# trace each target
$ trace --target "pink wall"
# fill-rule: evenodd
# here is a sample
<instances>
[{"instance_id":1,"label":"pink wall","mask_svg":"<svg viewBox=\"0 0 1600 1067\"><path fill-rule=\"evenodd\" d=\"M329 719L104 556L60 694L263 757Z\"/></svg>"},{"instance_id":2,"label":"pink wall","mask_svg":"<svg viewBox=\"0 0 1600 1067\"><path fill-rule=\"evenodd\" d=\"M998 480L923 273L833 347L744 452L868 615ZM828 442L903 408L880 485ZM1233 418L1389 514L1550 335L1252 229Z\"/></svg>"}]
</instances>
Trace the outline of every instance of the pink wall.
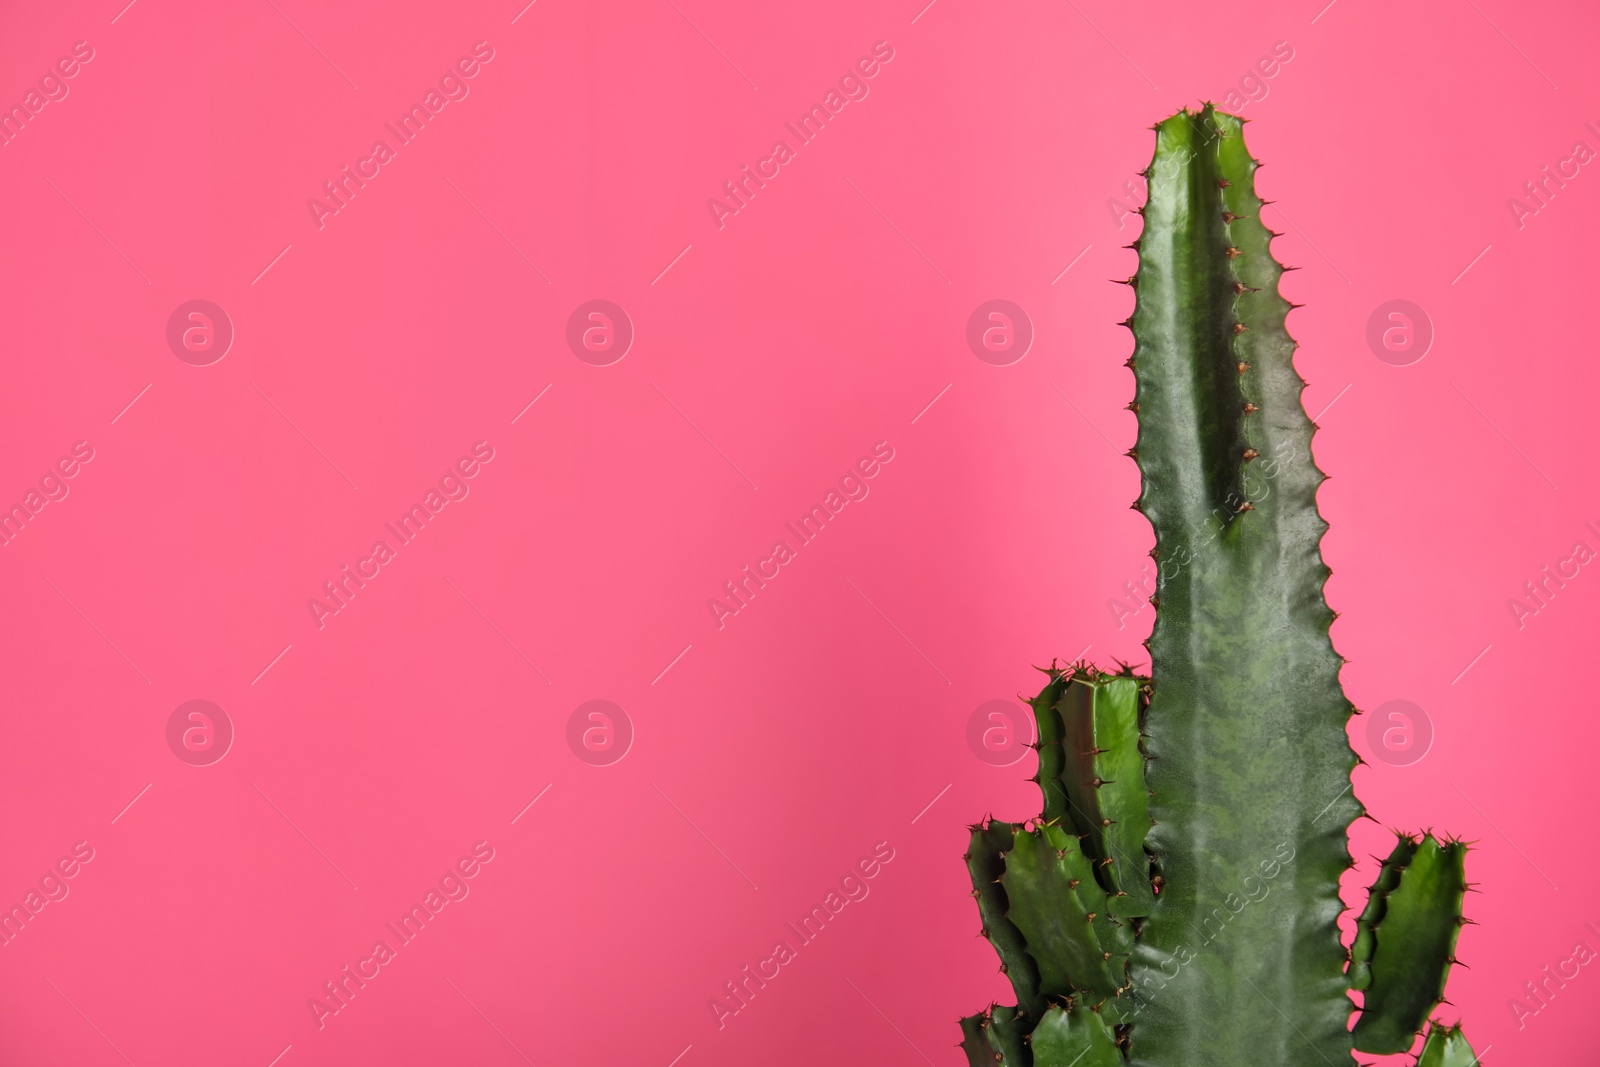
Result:
<instances>
[{"instance_id":1,"label":"pink wall","mask_svg":"<svg viewBox=\"0 0 1600 1067\"><path fill-rule=\"evenodd\" d=\"M6 315L0 501L17 504L78 441L91 453L0 555L6 742L0 757L0 899L20 901L78 841L93 855L0 953L0 1062L21 1064L676 1063L957 1063L955 1018L1006 992L978 926L960 861L967 821L1034 810L1030 760L993 767L967 747L973 710L1037 683L1029 665L1079 654L1138 659L1152 612L1130 614L1151 534L1136 512L1126 331L1130 178L1149 158L1151 121L1244 84L1280 259L1304 267L1287 282L1317 436L1345 685L1360 707L1411 700L1431 722L1431 748L1409 765L1356 730L1359 794L1384 824L1447 829L1475 840L1473 896L1451 997L1490 1064L1571 1062L1600 1039L1600 975L1589 966L1520 1020L1507 1001L1599 937L1590 688L1576 672L1594 656L1600 577L1590 565L1520 620L1507 600L1600 535L1591 329L1600 178L1585 164L1536 212L1507 207L1525 183L1600 142L1593 12L1579 5L1302 3L1211 8L1099 3L738 5L701 1L415 4L109 2L11 6L0 23L0 99L19 102L81 40L92 53L0 152ZM876 446L883 456L833 523L720 628L706 604ZM967 317L991 298L1023 307L1034 335L1022 360L996 367L967 348ZM1396 367L1368 348L1368 317L1397 298L1424 308L1436 336L1421 362ZM168 318L197 298L223 308L235 335L221 361L168 348ZM569 315L592 298L624 308L632 345L580 360L565 342ZM878 43L883 62L813 144L785 130ZM470 872L416 941L373 960L387 927L461 861ZM707 1002L782 939L795 956L720 1030ZM479 42L481 60L412 144L385 130ZM413 545L385 530L481 442L479 461ZM786 928L865 859L873 875L815 943L802 946ZM777 175L721 227L706 202L747 163ZM321 627L306 603L347 564L376 576ZM376 975L321 1027L306 1003L347 965ZM335 215L306 207L342 166L368 167L366 185ZM210 745L176 709L194 699L220 706L234 737ZM625 709L585 747L574 709L594 699ZM1370 824L1354 840L1361 856L1385 846Z\"/></svg>"}]
</instances>

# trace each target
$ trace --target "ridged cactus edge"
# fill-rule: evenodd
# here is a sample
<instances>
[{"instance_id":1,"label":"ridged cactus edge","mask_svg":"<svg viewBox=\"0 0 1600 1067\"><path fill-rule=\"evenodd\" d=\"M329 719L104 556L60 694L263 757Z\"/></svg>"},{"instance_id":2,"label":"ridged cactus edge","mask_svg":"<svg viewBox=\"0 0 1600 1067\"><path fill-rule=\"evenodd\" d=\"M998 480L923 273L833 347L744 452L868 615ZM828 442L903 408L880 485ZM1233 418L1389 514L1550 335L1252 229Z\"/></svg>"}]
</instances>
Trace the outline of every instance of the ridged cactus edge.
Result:
<instances>
[{"instance_id":1,"label":"ridged cactus edge","mask_svg":"<svg viewBox=\"0 0 1600 1067\"><path fill-rule=\"evenodd\" d=\"M1340 877L1352 867L1347 828L1366 813L1354 796L1347 724L1356 711L1341 689L1320 542L1327 525L1316 508L1317 470L1286 318L1293 306L1278 291L1284 268L1273 257L1240 120L1208 105L1158 123L1132 289L1133 369L1141 511L1153 526L1158 574L1148 676L1081 663L1045 668L1046 684L1033 700L1041 813L1022 824L989 819L972 827L966 859L984 935L994 947L1017 999L960 1020L963 1048L972 1067L1290 1067L1355 1064L1354 1053L1418 1051L1420 1067L1472 1067L1477 1060L1461 1031L1428 1020L1443 999L1467 892L1462 842L1402 833L1383 864L1348 948L1340 936Z\"/></svg>"}]
</instances>

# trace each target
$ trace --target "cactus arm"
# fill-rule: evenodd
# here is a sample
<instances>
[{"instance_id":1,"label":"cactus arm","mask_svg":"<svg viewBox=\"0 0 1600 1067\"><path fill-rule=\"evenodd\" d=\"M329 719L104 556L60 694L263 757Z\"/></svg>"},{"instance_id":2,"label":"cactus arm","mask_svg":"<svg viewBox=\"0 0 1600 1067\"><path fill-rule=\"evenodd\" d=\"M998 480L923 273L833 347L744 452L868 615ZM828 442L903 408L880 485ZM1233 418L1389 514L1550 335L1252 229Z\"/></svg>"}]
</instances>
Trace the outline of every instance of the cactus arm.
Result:
<instances>
[{"instance_id":1,"label":"cactus arm","mask_svg":"<svg viewBox=\"0 0 1600 1067\"><path fill-rule=\"evenodd\" d=\"M1348 975L1351 988L1365 991L1371 984L1371 964L1376 945L1377 926L1384 916L1387 898L1399 885L1402 872L1416 851L1417 840L1401 835L1389 858L1383 862L1377 879L1369 890L1368 901L1357 922L1357 934L1352 946Z\"/></svg>"},{"instance_id":2,"label":"cactus arm","mask_svg":"<svg viewBox=\"0 0 1600 1067\"><path fill-rule=\"evenodd\" d=\"M959 1022L962 1033L962 1040L959 1046L967 1056L969 1067L994 1067L994 1055L988 1040L986 1031L989 1024L989 1013L985 1012L961 1018Z\"/></svg>"},{"instance_id":3,"label":"cactus arm","mask_svg":"<svg viewBox=\"0 0 1600 1067\"><path fill-rule=\"evenodd\" d=\"M1063 997L1087 990L1097 999L1118 997L1127 987L1126 966L1133 942L1131 929L1108 914L1107 895L1095 879L1090 859L1082 852L1077 838L1057 825L1046 824L1033 831L1018 831L1001 880L1010 904L1009 918L1023 934L1029 954L1038 964L1042 993Z\"/></svg>"},{"instance_id":4,"label":"cactus arm","mask_svg":"<svg viewBox=\"0 0 1600 1067\"><path fill-rule=\"evenodd\" d=\"M1303 409L1277 264L1272 258L1239 121L1208 108L1198 114L1183 112L1158 125L1132 319L1139 430L1136 455L1144 480L1139 506L1155 527L1159 567L1156 621L1149 645L1155 682L1145 726L1154 827L1146 840L1163 886L1134 953L1134 988L1149 982L1162 995L1142 1005L1131 1031L1132 1063L1155 1066L1351 1064L1339 877L1350 864L1344 828L1363 811L1348 789L1355 759L1344 730L1351 707L1340 689L1318 540L1325 528L1314 497L1322 477L1309 455L1312 426ZM1201 930L1217 914L1231 914L1225 933L1208 942ZM1291 848L1293 860L1274 865L1270 856L1277 847Z\"/></svg>"},{"instance_id":5,"label":"cactus arm","mask_svg":"<svg viewBox=\"0 0 1600 1067\"><path fill-rule=\"evenodd\" d=\"M1012 849L1017 828L1013 824L991 820L971 828L971 837L966 859L982 923L982 933L995 949L1001 960L1001 969L1008 977L1016 994L1018 1005L1036 1019L1044 1012L1046 1005L1040 993L1038 967L1026 950L1026 943L1022 934L1007 916L1009 901L1000 881L1006 867L1004 855Z\"/></svg>"},{"instance_id":6,"label":"cactus arm","mask_svg":"<svg viewBox=\"0 0 1600 1067\"><path fill-rule=\"evenodd\" d=\"M1113 1029L1095 1012L1079 1003L1070 1008L1054 1005L1041 1019L1031 1035L1031 1045L1034 1067L1122 1067L1123 1057L1117 1045Z\"/></svg>"},{"instance_id":7,"label":"cactus arm","mask_svg":"<svg viewBox=\"0 0 1600 1067\"><path fill-rule=\"evenodd\" d=\"M1042 820L1048 822L1069 820L1071 806L1062 777L1066 764L1066 753L1063 744L1064 725L1059 710L1059 703L1069 684L1065 673L1053 664L1046 672L1051 679L1030 703L1035 715L1038 768L1032 780L1039 786L1042 797Z\"/></svg>"},{"instance_id":8,"label":"cactus arm","mask_svg":"<svg viewBox=\"0 0 1600 1067\"><path fill-rule=\"evenodd\" d=\"M1007 1006L992 1006L989 1011L960 1019L963 1038L960 1046L967 1056L969 1067L1031 1067L1033 1061L1028 1048L1028 1027L1029 1017L1016 1008Z\"/></svg>"},{"instance_id":9,"label":"cactus arm","mask_svg":"<svg viewBox=\"0 0 1600 1067\"><path fill-rule=\"evenodd\" d=\"M1442 999L1462 920L1461 913L1465 890L1464 865L1465 846L1458 842L1439 843L1430 833L1418 841L1403 836L1384 868L1394 867L1398 873L1398 883L1382 897L1382 906L1369 928L1375 935L1352 952L1352 970L1359 959L1369 970L1362 1011L1354 1029L1355 1048L1367 1053L1395 1053L1409 1051L1428 1017Z\"/></svg>"},{"instance_id":10,"label":"cactus arm","mask_svg":"<svg viewBox=\"0 0 1600 1067\"><path fill-rule=\"evenodd\" d=\"M1065 765L1061 775L1070 804L1072 820L1082 838L1084 850L1094 860L1097 878L1110 895L1109 911L1120 918L1148 916L1155 903L1144 842L1151 825L1144 755L1140 746L1140 723L1144 702L1141 688L1146 680L1127 672L1117 675L1098 673L1087 667L1077 667L1057 707L1064 732Z\"/></svg>"},{"instance_id":11,"label":"cactus arm","mask_svg":"<svg viewBox=\"0 0 1600 1067\"><path fill-rule=\"evenodd\" d=\"M1415 1067L1477 1067L1478 1059L1459 1027L1441 1027L1436 1024L1430 1024L1427 1037Z\"/></svg>"}]
</instances>

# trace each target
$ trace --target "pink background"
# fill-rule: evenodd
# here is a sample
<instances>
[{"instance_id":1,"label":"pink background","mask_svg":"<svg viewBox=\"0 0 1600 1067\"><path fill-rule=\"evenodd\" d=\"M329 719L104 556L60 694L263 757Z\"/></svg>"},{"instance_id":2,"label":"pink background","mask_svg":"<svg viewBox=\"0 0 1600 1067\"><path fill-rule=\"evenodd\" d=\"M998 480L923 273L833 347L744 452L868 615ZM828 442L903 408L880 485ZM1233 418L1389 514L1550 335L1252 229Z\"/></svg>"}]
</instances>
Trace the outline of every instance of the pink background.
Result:
<instances>
[{"instance_id":1,"label":"pink background","mask_svg":"<svg viewBox=\"0 0 1600 1067\"><path fill-rule=\"evenodd\" d=\"M1316 444L1345 686L1358 707L1413 700L1433 723L1432 750L1409 767L1379 762L1357 721L1358 794L1384 825L1445 828L1475 840L1472 899L1450 995L1489 1064L1570 1062L1600 1039L1600 975L1589 965L1520 1026L1507 1001L1597 935L1591 662L1600 614L1600 576L1587 566L1520 629L1506 602L1600 523L1591 327L1600 182L1588 165L1520 228L1506 201L1600 125L1594 13L1573 2L1527 14L1508 2L1196 5L922 2L777 6L704 0L429 4L117 1L5 6L0 99L15 103L80 39L95 56L0 154L6 315L0 501L9 507L81 439L95 456L0 554L4 626L1 899L16 902L79 840L95 856L0 954L0 1061L9 1064L674 1063L958 1063L956 1018L1010 993L978 928L961 861L967 821L1036 811L1031 762L990 767L966 746L974 708L1038 685L1030 665L1078 655L1140 659L1151 610L1120 620L1108 605L1139 577L1152 536L1136 512L1125 316L1137 223L1125 185L1150 157L1150 124L1179 105L1226 95L1279 40L1294 52L1243 110L1285 263L1309 411L1327 409ZM470 489L320 631L305 604L479 440L496 450ZM894 51L858 100L720 230L705 203L880 40ZM305 204L479 40L495 50L470 87L320 230ZM307 1003L478 840L495 850L470 887L320 1030ZM881 440L895 455L827 530L719 631L706 604ZM880 841L895 851L869 888L720 1030L707 1005ZM199 297L223 306L237 331L226 358L202 368L175 359L163 336L174 307ZM991 297L1021 304L1037 331L1025 359L995 368L965 347L967 315ZM584 364L564 344L567 316L591 297L622 305L638 336L615 366ZM167 717L191 698L224 707L238 735L220 763L186 766L166 746ZM590 767L567 748L567 717L596 697L625 708L637 736L620 763ZM1381 363L1364 341L1368 315L1392 298L1423 306L1437 338L1414 366ZM1359 856L1387 846L1370 822L1354 832Z\"/></svg>"}]
</instances>

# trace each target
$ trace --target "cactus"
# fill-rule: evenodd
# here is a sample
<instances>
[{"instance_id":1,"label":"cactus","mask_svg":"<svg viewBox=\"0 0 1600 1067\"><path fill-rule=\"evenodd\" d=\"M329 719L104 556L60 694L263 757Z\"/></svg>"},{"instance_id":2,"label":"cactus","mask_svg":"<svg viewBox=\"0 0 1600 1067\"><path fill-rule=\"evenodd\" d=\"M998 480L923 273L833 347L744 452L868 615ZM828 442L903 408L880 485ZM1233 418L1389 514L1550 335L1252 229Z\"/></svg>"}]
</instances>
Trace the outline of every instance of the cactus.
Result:
<instances>
[{"instance_id":1,"label":"cactus","mask_svg":"<svg viewBox=\"0 0 1600 1067\"><path fill-rule=\"evenodd\" d=\"M1080 663L1051 667L1034 707L1042 813L1024 824L987 820L973 827L966 857L982 922L1017 1000L961 1020L962 1046L974 1067L1198 1067L1352 1065L1354 1051L1392 1053L1411 1049L1442 996L1462 922L1464 844L1402 834L1373 886L1350 950L1341 942L1340 876L1352 866L1346 829L1365 811L1352 792L1353 753L1345 729L1354 710L1338 683L1342 659L1332 647L1316 491L1324 477L1311 458L1312 423L1304 412L1279 280L1285 269L1272 258L1241 120L1208 106L1159 123L1134 277L1133 358L1140 510L1154 526L1158 576L1148 678ZM1422 1067L1468 1067L1477 1060L1458 1029L1433 1025L1422 1043Z\"/></svg>"}]
</instances>

